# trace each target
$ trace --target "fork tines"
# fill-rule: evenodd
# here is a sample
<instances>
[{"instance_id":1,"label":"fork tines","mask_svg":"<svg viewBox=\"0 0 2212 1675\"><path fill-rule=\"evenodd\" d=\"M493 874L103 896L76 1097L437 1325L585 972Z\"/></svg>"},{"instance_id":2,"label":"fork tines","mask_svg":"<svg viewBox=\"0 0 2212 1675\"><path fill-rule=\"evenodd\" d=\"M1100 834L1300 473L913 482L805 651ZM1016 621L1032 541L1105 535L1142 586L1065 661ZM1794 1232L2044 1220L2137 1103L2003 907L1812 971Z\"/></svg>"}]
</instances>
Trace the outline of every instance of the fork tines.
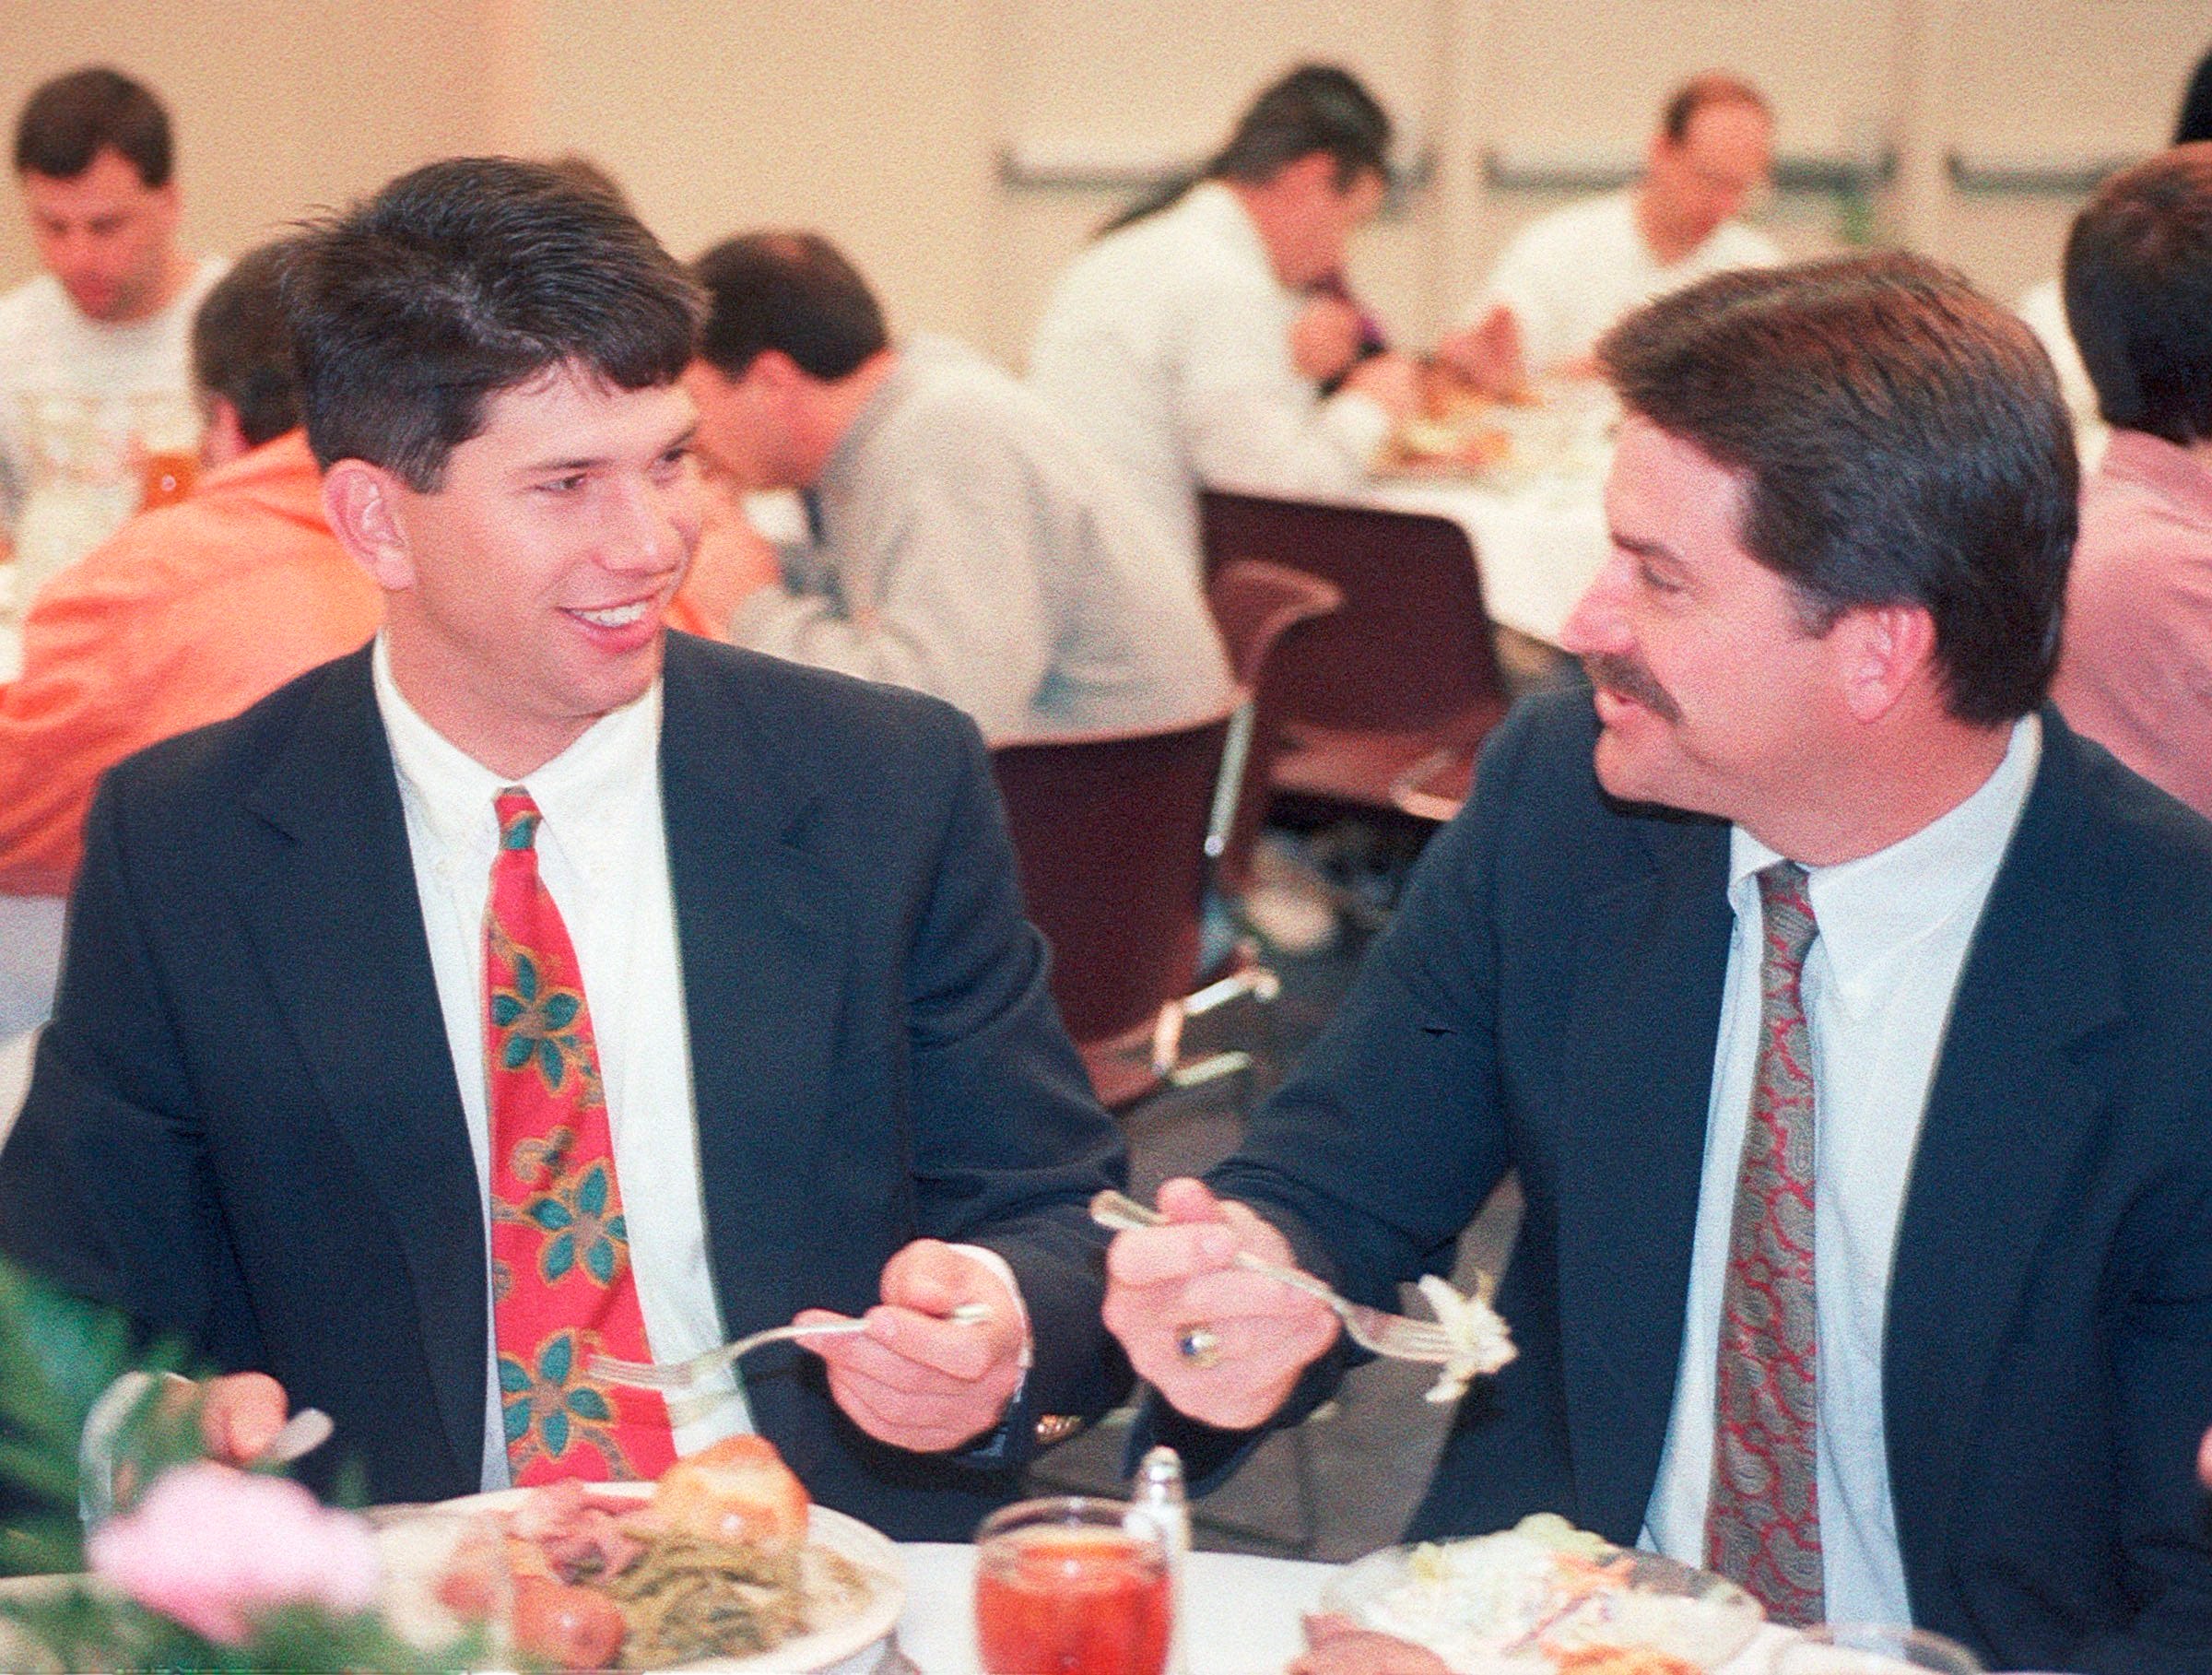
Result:
<instances>
[{"instance_id":1,"label":"fork tines","mask_svg":"<svg viewBox=\"0 0 2212 1675\"><path fill-rule=\"evenodd\" d=\"M597 1353L589 1365L593 1376L603 1381L640 1389L670 1390L685 1387L691 1380L691 1370L682 1362L670 1365L639 1362Z\"/></svg>"}]
</instances>

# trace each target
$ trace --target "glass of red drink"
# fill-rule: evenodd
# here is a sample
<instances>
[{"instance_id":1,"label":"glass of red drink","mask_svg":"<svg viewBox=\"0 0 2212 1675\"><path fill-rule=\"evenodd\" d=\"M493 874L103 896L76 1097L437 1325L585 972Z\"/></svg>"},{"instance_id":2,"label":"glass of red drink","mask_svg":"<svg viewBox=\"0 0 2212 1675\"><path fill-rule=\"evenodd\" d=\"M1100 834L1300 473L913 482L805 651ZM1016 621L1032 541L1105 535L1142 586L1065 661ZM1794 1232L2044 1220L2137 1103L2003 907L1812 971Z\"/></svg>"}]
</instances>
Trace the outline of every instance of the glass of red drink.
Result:
<instances>
[{"instance_id":1,"label":"glass of red drink","mask_svg":"<svg viewBox=\"0 0 2212 1675\"><path fill-rule=\"evenodd\" d=\"M1171 1627L1169 1552L1163 1534L1145 1512L1119 1502L1061 1496L1016 1504L993 1514L979 1529L975 1592L977 1634L981 1665L986 1675L1161 1675L1167 1659Z\"/></svg>"}]
</instances>

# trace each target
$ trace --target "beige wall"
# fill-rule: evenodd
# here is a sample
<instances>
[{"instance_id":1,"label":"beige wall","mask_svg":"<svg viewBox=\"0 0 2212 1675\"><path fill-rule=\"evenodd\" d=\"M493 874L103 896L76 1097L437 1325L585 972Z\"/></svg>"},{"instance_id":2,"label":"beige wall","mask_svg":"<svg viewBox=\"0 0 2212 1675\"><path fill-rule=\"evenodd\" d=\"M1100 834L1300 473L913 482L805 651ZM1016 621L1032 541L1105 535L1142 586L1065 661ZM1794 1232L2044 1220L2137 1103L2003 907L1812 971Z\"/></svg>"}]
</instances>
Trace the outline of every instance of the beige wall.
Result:
<instances>
[{"instance_id":1,"label":"beige wall","mask_svg":"<svg viewBox=\"0 0 2212 1675\"><path fill-rule=\"evenodd\" d=\"M1355 250L1354 280L1403 335L1418 343L1441 330L1514 227L1559 197L1486 185L1484 156L1601 165L1632 159L1663 89L1689 70L1725 62L1753 74L1775 98L1783 151L1824 158L1894 150L1903 169L1875 206L1877 230L1946 255L2007 297L2053 269L2073 196L1959 190L1946 170L1951 152L2033 163L2140 152L2162 143L2186 71L2212 31L2201 0L1618 0L1573 9L1537 0L321 0L304 7L265 0L3 0L7 31L0 110L55 70L108 58L160 88L179 118L189 237L201 247L236 250L314 205L344 201L413 162L458 149L585 150L622 178L647 220L682 255L743 226L810 223L843 242L882 289L898 325L949 330L1018 361L1053 272L1124 195L1115 190L1007 188L998 175L1002 150L1114 162L1200 153L1216 142L1253 88L1298 57L1335 57L1369 78L1434 168L1430 182ZM1829 197L1781 200L1769 225L1794 253L1832 247L1841 223ZM29 272L32 257L18 216L0 213L0 281Z\"/></svg>"},{"instance_id":2,"label":"beige wall","mask_svg":"<svg viewBox=\"0 0 2212 1675\"><path fill-rule=\"evenodd\" d=\"M542 144L592 152L633 191L640 211L676 253L688 257L728 232L768 224L811 225L836 240L879 288L894 318L980 338L986 320L992 216L985 6L964 0L654 0L620 7L596 0L540 0L544 20Z\"/></svg>"},{"instance_id":3,"label":"beige wall","mask_svg":"<svg viewBox=\"0 0 2212 1675\"><path fill-rule=\"evenodd\" d=\"M55 73L90 62L109 62L159 88L175 117L187 239L195 248L236 253L316 206L341 203L411 164L483 143L487 7L453 0L354 0L301 6L275 0L0 0L6 50L0 57L0 103L12 146L14 115L31 88ZM21 216L11 202L0 214L0 277L12 279L34 270L34 258Z\"/></svg>"}]
</instances>

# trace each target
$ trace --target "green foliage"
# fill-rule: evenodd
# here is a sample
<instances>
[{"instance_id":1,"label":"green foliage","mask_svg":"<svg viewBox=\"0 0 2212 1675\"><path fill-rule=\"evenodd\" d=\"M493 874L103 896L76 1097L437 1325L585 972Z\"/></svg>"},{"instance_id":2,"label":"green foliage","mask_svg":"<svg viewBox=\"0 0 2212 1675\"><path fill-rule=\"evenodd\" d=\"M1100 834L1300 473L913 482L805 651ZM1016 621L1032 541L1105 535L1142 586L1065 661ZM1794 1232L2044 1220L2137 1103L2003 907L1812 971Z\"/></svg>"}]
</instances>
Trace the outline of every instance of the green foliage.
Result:
<instances>
[{"instance_id":1,"label":"green foliage","mask_svg":"<svg viewBox=\"0 0 2212 1675\"><path fill-rule=\"evenodd\" d=\"M43 1598L0 1602L0 1636L18 1629L63 1669L112 1669L224 1672L297 1671L301 1673L376 1670L382 1675L419 1675L481 1667L495 1655L488 1636L478 1630L430 1655L395 1636L374 1611L339 1618L312 1606L276 1608L255 1620L249 1644L237 1647L221 1646L94 1585L70 1579ZM0 1638L0 1656L28 1651Z\"/></svg>"},{"instance_id":2,"label":"green foliage","mask_svg":"<svg viewBox=\"0 0 2212 1675\"><path fill-rule=\"evenodd\" d=\"M0 1532L0 1572L16 1575L73 1570L81 1567L81 1536L78 1525L77 1445L87 1415L101 1392L133 1366L159 1372L173 1369L181 1359L172 1348L140 1353L129 1323L120 1313L62 1292L12 1264L0 1259L0 1478L30 1505ZM149 1465L175 1456L174 1426L147 1426Z\"/></svg>"},{"instance_id":3,"label":"green foliage","mask_svg":"<svg viewBox=\"0 0 2212 1675\"><path fill-rule=\"evenodd\" d=\"M0 1480L30 1506L0 1530L0 1574L47 1577L0 1599L0 1669L286 1671L378 1670L406 1675L482 1666L495 1652L481 1628L429 1655L396 1636L375 1610L344 1617L308 1604L277 1607L255 1618L247 1646L233 1648L211 1642L93 1578L71 1574L86 1568L79 1516L78 1447L88 1416L105 1391L134 1369L156 1374L179 1370L183 1358L172 1345L143 1350L127 1318L112 1310L69 1296L0 1257ZM204 1388L156 1378L114 1432L115 1492L123 1508L171 1467L205 1457L199 1420ZM367 1496L358 1463L340 1474L339 1504L359 1506Z\"/></svg>"}]
</instances>

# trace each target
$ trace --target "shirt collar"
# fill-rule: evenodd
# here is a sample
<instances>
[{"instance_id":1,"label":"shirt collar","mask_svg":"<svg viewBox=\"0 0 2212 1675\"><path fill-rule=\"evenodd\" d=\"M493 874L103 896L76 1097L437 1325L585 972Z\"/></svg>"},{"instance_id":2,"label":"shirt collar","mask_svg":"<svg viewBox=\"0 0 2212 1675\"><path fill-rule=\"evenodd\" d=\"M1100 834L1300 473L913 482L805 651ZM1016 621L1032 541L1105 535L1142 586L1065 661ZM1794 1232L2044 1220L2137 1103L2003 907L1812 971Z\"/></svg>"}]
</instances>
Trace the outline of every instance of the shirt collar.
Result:
<instances>
[{"instance_id":1,"label":"shirt collar","mask_svg":"<svg viewBox=\"0 0 2212 1675\"><path fill-rule=\"evenodd\" d=\"M657 678L641 697L601 717L562 752L523 780L544 818L540 841L549 838L594 885L611 885L625 863L630 827L638 821L659 820L658 745L662 707L662 682ZM392 675L385 633L378 633L372 654L373 691L403 786L441 852L489 855L497 840L496 794L513 782L483 766L438 732L401 693Z\"/></svg>"},{"instance_id":2,"label":"shirt collar","mask_svg":"<svg viewBox=\"0 0 2212 1675\"><path fill-rule=\"evenodd\" d=\"M1846 1005L1853 1004L1883 959L1934 933L1962 911L1978 914L2013 834L2040 761L2041 732L2039 717L2031 714L2017 722L2001 762L1972 795L1923 829L1874 854L1832 866L1809 868L1807 889L1830 969ZM1755 874L1783 856L1738 826L1731 828L1730 905L1742 920L1759 900Z\"/></svg>"}]
</instances>

